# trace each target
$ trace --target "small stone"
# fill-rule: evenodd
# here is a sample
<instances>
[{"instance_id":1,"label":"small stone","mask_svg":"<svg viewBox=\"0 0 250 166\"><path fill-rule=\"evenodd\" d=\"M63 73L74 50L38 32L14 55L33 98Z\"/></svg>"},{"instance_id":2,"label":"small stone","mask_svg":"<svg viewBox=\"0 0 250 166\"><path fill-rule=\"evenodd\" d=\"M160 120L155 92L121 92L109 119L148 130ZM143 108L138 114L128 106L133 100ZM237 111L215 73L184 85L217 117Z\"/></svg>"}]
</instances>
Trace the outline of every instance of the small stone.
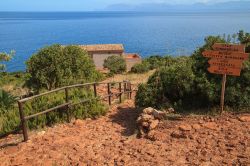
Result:
<instances>
[{"instance_id":1,"label":"small stone","mask_svg":"<svg viewBox=\"0 0 250 166\"><path fill-rule=\"evenodd\" d=\"M160 120L165 118L166 114L165 112L161 111L154 110L152 114L153 114L154 118L159 119Z\"/></svg>"},{"instance_id":2,"label":"small stone","mask_svg":"<svg viewBox=\"0 0 250 166\"><path fill-rule=\"evenodd\" d=\"M150 124L149 128L150 130L154 129L158 126L159 122L159 120L153 120Z\"/></svg>"},{"instance_id":3,"label":"small stone","mask_svg":"<svg viewBox=\"0 0 250 166\"><path fill-rule=\"evenodd\" d=\"M144 115L145 114L151 115L154 110L152 107L147 107L149 108L145 108L143 111Z\"/></svg>"},{"instance_id":4,"label":"small stone","mask_svg":"<svg viewBox=\"0 0 250 166\"><path fill-rule=\"evenodd\" d=\"M170 135L174 138L179 138L177 139L182 138L187 138L187 134L186 136L183 132L175 131Z\"/></svg>"},{"instance_id":5,"label":"small stone","mask_svg":"<svg viewBox=\"0 0 250 166\"><path fill-rule=\"evenodd\" d=\"M203 126L209 129L214 130L218 129L217 124L214 122L206 122L208 123L204 123Z\"/></svg>"},{"instance_id":6,"label":"small stone","mask_svg":"<svg viewBox=\"0 0 250 166\"><path fill-rule=\"evenodd\" d=\"M147 122L153 119L154 119L153 116L147 114L143 114L142 116L142 120L143 122Z\"/></svg>"},{"instance_id":7,"label":"small stone","mask_svg":"<svg viewBox=\"0 0 250 166\"><path fill-rule=\"evenodd\" d=\"M83 120L77 119L74 123L74 125L79 126L83 126L84 122Z\"/></svg>"},{"instance_id":8,"label":"small stone","mask_svg":"<svg viewBox=\"0 0 250 166\"><path fill-rule=\"evenodd\" d=\"M37 133L40 137L41 136L45 134L45 131L41 131Z\"/></svg>"},{"instance_id":9,"label":"small stone","mask_svg":"<svg viewBox=\"0 0 250 166\"><path fill-rule=\"evenodd\" d=\"M145 127L149 127L149 123L147 122L142 122L142 126Z\"/></svg>"},{"instance_id":10,"label":"small stone","mask_svg":"<svg viewBox=\"0 0 250 166\"><path fill-rule=\"evenodd\" d=\"M179 126L179 130L184 131L189 131L193 128L189 125L187 124L183 125L181 125Z\"/></svg>"},{"instance_id":11,"label":"small stone","mask_svg":"<svg viewBox=\"0 0 250 166\"><path fill-rule=\"evenodd\" d=\"M192 124L192 128L196 130L198 130L202 127L198 124L194 124L193 126Z\"/></svg>"},{"instance_id":12,"label":"small stone","mask_svg":"<svg viewBox=\"0 0 250 166\"><path fill-rule=\"evenodd\" d=\"M244 122L250 122L250 116L241 116L240 118L239 116L239 121Z\"/></svg>"},{"instance_id":13,"label":"small stone","mask_svg":"<svg viewBox=\"0 0 250 166\"><path fill-rule=\"evenodd\" d=\"M174 113L175 112L174 108L169 108L168 111L168 113Z\"/></svg>"}]
</instances>

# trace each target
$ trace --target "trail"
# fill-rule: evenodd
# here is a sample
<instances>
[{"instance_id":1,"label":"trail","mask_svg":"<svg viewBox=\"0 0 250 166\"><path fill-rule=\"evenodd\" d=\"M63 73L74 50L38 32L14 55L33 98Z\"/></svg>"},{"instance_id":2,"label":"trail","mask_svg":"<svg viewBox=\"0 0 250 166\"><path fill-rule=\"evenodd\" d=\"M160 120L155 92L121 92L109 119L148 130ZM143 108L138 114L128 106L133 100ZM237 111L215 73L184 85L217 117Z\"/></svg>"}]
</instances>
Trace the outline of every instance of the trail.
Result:
<instances>
[{"instance_id":1,"label":"trail","mask_svg":"<svg viewBox=\"0 0 250 166\"><path fill-rule=\"evenodd\" d=\"M178 119L168 120L161 122L160 127L150 134L149 139L142 138L140 139L136 137L136 119L139 113L134 106L133 100L128 100L117 106L112 106L109 112L106 116L93 120L77 120L71 123L60 124L50 128L45 129L45 132L33 132L30 137L30 141L26 143L22 142L15 144L8 144L14 136L0 140L2 147L0 151L0 165L26 165L24 166L35 165L77 165L81 166L88 165L133 165L137 166L154 165L244 165L250 165L250 115L226 115L222 117L205 117L201 116L185 117Z\"/></svg>"}]
</instances>

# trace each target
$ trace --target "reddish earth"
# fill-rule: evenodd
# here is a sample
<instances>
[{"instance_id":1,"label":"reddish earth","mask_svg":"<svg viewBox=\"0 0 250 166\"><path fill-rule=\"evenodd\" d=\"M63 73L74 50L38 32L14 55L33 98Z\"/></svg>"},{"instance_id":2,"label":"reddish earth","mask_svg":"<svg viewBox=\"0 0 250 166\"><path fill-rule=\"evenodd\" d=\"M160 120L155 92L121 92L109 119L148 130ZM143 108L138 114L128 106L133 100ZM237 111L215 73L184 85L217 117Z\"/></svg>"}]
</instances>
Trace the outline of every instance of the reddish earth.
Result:
<instances>
[{"instance_id":1,"label":"reddish earth","mask_svg":"<svg viewBox=\"0 0 250 166\"><path fill-rule=\"evenodd\" d=\"M107 116L94 120L78 120L69 124L61 124L48 129L44 132L31 133L30 140L26 143L20 143L13 144L13 138L21 138L21 135L16 135L0 140L0 145L2 149L0 151L0 165L72 165L133 165L137 166L142 165L235 165L250 165L250 114L240 115L233 115L229 114L218 117L191 116L168 120L161 122L158 128L149 133L148 139L142 138L140 139L136 137L136 119L138 114L133 105L133 101L127 101L118 107L114 105Z\"/></svg>"}]
</instances>

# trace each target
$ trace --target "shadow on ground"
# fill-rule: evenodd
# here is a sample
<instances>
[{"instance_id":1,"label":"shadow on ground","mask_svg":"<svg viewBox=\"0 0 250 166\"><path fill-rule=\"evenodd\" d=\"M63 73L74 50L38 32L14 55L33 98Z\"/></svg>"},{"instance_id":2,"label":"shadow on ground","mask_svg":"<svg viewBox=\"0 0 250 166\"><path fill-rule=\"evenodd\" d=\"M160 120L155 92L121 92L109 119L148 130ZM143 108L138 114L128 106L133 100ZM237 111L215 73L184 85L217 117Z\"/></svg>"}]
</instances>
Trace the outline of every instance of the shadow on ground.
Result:
<instances>
[{"instance_id":1,"label":"shadow on ground","mask_svg":"<svg viewBox=\"0 0 250 166\"><path fill-rule=\"evenodd\" d=\"M124 108L122 107L118 107L117 110L118 110L116 114L110 115L110 118L113 123L116 123L122 126L124 129L121 134L124 136L130 136L136 134L137 128L136 120L139 115L140 111L134 107L128 107Z\"/></svg>"}]
</instances>

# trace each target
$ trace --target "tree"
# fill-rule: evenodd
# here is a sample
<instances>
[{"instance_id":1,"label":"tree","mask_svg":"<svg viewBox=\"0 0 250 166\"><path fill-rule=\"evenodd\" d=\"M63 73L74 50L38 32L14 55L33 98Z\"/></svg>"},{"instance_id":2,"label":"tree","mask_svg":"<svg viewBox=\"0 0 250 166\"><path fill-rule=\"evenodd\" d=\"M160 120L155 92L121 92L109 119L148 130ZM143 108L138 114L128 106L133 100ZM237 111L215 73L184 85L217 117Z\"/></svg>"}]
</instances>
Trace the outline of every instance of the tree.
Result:
<instances>
[{"instance_id":1,"label":"tree","mask_svg":"<svg viewBox=\"0 0 250 166\"><path fill-rule=\"evenodd\" d=\"M103 65L104 67L109 69L110 71L110 73L114 74L118 74L122 73L126 71L126 63L124 58L120 56L116 56L114 55L112 56L111 56L104 60L104 65Z\"/></svg>"},{"instance_id":2,"label":"tree","mask_svg":"<svg viewBox=\"0 0 250 166\"><path fill-rule=\"evenodd\" d=\"M0 52L0 62L4 61L8 61L11 60L12 56L13 57L15 53L16 52L12 50L9 54L4 52ZM0 64L0 72L4 71L5 69L5 65L4 64Z\"/></svg>"},{"instance_id":3,"label":"tree","mask_svg":"<svg viewBox=\"0 0 250 166\"><path fill-rule=\"evenodd\" d=\"M29 74L29 78L26 84L38 90L45 87L49 90L62 86L71 84L75 83L91 81L96 81L101 76L99 72L96 71L92 59L88 56L86 52L77 46L68 46L64 47L60 45L56 44L54 45L45 47L40 50L36 54L32 55L30 59L26 62L27 66L27 71Z\"/></svg>"}]
</instances>

